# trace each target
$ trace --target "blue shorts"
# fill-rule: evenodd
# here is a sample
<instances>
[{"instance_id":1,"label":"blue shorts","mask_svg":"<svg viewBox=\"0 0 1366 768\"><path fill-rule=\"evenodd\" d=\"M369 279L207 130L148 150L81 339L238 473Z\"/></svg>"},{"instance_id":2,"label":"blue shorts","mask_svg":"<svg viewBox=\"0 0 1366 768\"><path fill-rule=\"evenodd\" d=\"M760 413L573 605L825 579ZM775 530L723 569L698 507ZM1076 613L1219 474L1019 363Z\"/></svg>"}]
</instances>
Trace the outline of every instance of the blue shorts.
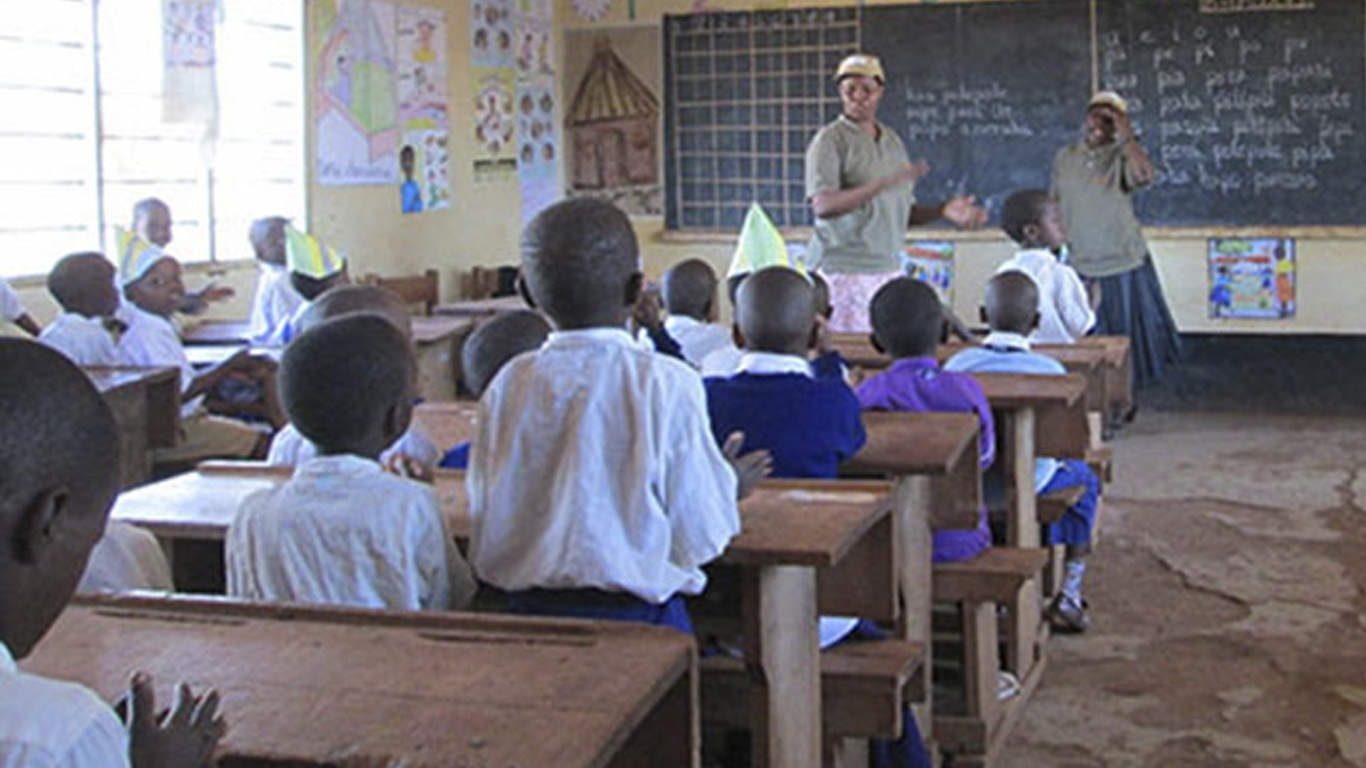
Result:
<instances>
[{"instance_id":1,"label":"blue shorts","mask_svg":"<svg viewBox=\"0 0 1366 768\"><path fill-rule=\"evenodd\" d=\"M508 593L508 610L514 614L628 621L672 628L689 635L693 635L693 628L683 596L675 594L662 604L656 605L626 593L611 592L590 588L568 589L542 589L538 588Z\"/></svg>"},{"instance_id":2,"label":"blue shorts","mask_svg":"<svg viewBox=\"0 0 1366 768\"><path fill-rule=\"evenodd\" d=\"M1039 494L1043 495L1067 488L1085 486L1085 491L1077 503L1068 509L1058 522L1047 525L1044 534L1044 544L1086 545L1091 544L1100 491L1099 481L1086 463L1076 459L1062 459L1053 476Z\"/></svg>"}]
</instances>

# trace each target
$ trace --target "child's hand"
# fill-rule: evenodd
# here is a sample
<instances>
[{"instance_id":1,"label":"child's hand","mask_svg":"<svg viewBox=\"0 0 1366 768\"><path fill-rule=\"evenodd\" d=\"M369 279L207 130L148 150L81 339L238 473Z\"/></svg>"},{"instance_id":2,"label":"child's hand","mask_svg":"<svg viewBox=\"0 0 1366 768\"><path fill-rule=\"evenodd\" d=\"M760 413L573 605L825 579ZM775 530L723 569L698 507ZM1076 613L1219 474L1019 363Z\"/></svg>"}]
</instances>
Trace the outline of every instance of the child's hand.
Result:
<instances>
[{"instance_id":1,"label":"child's hand","mask_svg":"<svg viewBox=\"0 0 1366 768\"><path fill-rule=\"evenodd\" d=\"M384 466L387 471L397 476L430 484L434 482L434 471L432 467L409 456L399 453L395 453L386 460Z\"/></svg>"},{"instance_id":2,"label":"child's hand","mask_svg":"<svg viewBox=\"0 0 1366 768\"><path fill-rule=\"evenodd\" d=\"M136 673L126 700L126 723L130 737L129 752L133 768L196 768L209 765L215 749L226 731L226 722L217 712L219 697L215 690L198 697L183 683L178 686L172 709L157 711L151 679L146 673Z\"/></svg>"},{"instance_id":3,"label":"child's hand","mask_svg":"<svg viewBox=\"0 0 1366 768\"><path fill-rule=\"evenodd\" d=\"M767 450L757 450L741 455L744 439L743 432L735 431L728 436L723 447L723 453L737 475L737 499L744 499L751 493L761 480L771 474L773 462L771 455Z\"/></svg>"},{"instance_id":4,"label":"child's hand","mask_svg":"<svg viewBox=\"0 0 1366 768\"><path fill-rule=\"evenodd\" d=\"M638 328L653 330L658 328L662 322L662 309L657 289L648 287L642 290L632 311L632 320Z\"/></svg>"}]
</instances>

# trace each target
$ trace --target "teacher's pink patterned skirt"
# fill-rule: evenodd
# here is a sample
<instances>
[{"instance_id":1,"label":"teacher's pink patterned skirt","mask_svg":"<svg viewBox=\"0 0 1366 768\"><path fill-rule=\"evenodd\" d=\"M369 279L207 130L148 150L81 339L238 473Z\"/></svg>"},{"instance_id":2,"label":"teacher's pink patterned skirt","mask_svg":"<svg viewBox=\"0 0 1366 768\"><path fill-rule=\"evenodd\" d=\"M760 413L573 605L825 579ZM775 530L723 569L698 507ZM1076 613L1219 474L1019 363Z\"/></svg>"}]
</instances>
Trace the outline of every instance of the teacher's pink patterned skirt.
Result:
<instances>
[{"instance_id":1,"label":"teacher's pink patterned skirt","mask_svg":"<svg viewBox=\"0 0 1366 768\"><path fill-rule=\"evenodd\" d=\"M829 324L831 331L845 333L871 333L869 306L874 295L881 286L903 275L903 272L833 274L822 271L821 275L829 285L831 300L834 311Z\"/></svg>"}]
</instances>

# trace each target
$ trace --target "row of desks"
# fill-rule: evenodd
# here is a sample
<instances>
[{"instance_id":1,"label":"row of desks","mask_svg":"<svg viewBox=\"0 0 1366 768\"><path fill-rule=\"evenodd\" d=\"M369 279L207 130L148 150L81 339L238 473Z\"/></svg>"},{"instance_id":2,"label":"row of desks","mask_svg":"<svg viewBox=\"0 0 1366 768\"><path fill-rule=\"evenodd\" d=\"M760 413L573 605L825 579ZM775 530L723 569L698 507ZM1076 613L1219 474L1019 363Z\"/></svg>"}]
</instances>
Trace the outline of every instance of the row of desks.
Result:
<instances>
[{"instance_id":1,"label":"row of desks","mask_svg":"<svg viewBox=\"0 0 1366 768\"><path fill-rule=\"evenodd\" d=\"M477 322L476 316L420 316L412 318L413 339L416 346L418 369L417 387L420 396L429 401L446 401L455 399L460 371L459 354L465 338ZM197 366L211 366L222 362L250 345L249 323L242 321L214 321L201 323L186 329L182 334L190 361ZM259 348L254 351L274 356L280 355L280 349Z\"/></svg>"},{"instance_id":2,"label":"row of desks","mask_svg":"<svg viewBox=\"0 0 1366 768\"><path fill-rule=\"evenodd\" d=\"M929 562L928 505L922 497L914 510L895 506L909 500L884 481L852 482L779 481L767 483L741 506L744 529L731 543L722 560L744 571L746 663L752 667L754 720L762 737L756 740L757 765L818 765L820 753L820 680L815 617L819 612L851 614L886 620L899 616L895 584L906 585L905 574L894 574L892 513L902 518L916 516L927 533L903 561ZM255 465L208 464L196 472L141 488L120 497L113 517L148 528L167 541L221 540L242 496L281 481L289 472ZM894 461L879 451L899 450L906 454L905 464L943 482L970 483L971 488L943 492L946 497L977 491L974 418L958 414L870 415L874 419L896 420L903 439L886 439L874 445L865 465L871 470ZM436 481L437 492L453 532L460 538L469 534L467 503L462 473L442 472ZM924 593L923 615L902 620L900 625L929 644L928 571L914 580L915 589ZM906 429L920 436L919 440L906 440ZM886 446L912 446L911 451Z\"/></svg>"}]
</instances>

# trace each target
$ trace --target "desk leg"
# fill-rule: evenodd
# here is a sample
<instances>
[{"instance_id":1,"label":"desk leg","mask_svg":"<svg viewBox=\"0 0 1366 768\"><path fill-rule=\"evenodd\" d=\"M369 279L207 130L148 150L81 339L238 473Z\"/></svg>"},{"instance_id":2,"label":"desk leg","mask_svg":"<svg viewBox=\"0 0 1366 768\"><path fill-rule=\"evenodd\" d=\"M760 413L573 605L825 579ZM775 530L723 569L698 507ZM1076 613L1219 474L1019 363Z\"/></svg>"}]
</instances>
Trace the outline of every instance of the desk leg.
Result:
<instances>
[{"instance_id":1,"label":"desk leg","mask_svg":"<svg viewBox=\"0 0 1366 768\"><path fill-rule=\"evenodd\" d=\"M753 765L757 768L819 768L822 760L822 734L820 672L817 632L816 569L804 566L769 566L746 570L743 606L746 659L753 688L750 717L753 735Z\"/></svg>"},{"instance_id":2,"label":"desk leg","mask_svg":"<svg viewBox=\"0 0 1366 768\"><path fill-rule=\"evenodd\" d=\"M1035 481L1035 441L1036 411L1032 408L1023 408L1009 413L1004 456L1000 458L1005 461L1008 509L1008 545L1019 548L1037 548L1041 546L1041 534L1038 520ZM1011 610L1006 637L1006 668L1024 680L1031 670L1036 658L1036 648L1043 638L1041 622L1042 583L1026 589Z\"/></svg>"},{"instance_id":3,"label":"desk leg","mask_svg":"<svg viewBox=\"0 0 1366 768\"><path fill-rule=\"evenodd\" d=\"M933 686L932 597L932 563L933 541L930 520L933 495L931 477L916 475L901 478L897 485L895 498L896 532L894 536L895 558L899 572L898 578L901 603L899 634L903 639L921 644L924 649L923 670L926 694L923 701L913 704L913 712L924 738L931 738L933 730L932 694Z\"/></svg>"},{"instance_id":4,"label":"desk leg","mask_svg":"<svg viewBox=\"0 0 1366 768\"><path fill-rule=\"evenodd\" d=\"M1036 491L1034 486L1036 413L1033 408L1023 408L1006 413L1006 439L1003 445L1003 455L997 458L1005 463L1008 512L1008 526L1007 541L1010 546L1021 548L1038 548L1041 541L1037 512Z\"/></svg>"}]
</instances>

